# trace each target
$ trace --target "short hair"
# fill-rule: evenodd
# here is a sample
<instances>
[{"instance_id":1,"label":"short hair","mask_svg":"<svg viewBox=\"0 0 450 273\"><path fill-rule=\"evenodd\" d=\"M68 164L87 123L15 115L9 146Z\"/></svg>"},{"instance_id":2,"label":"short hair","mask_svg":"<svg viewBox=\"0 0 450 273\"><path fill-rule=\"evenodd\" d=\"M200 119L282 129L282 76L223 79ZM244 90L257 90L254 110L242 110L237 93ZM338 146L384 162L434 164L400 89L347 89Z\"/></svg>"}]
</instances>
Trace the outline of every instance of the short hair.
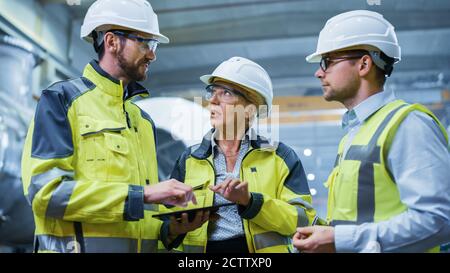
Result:
<instances>
[{"instance_id":1,"label":"short hair","mask_svg":"<svg viewBox=\"0 0 450 273\"><path fill-rule=\"evenodd\" d=\"M375 78L377 82L380 86L384 86L384 85L386 81L386 72L375 64L372 60L373 65L375 69ZM368 50L362 49L356 49L352 50L349 50L344 52L357 53L355 54L367 55L371 57L372 58Z\"/></svg>"},{"instance_id":2,"label":"short hair","mask_svg":"<svg viewBox=\"0 0 450 273\"><path fill-rule=\"evenodd\" d=\"M98 57L99 62L103 57L105 53L105 44L103 41L98 48L98 49L97 53Z\"/></svg>"},{"instance_id":3,"label":"short hair","mask_svg":"<svg viewBox=\"0 0 450 273\"><path fill-rule=\"evenodd\" d=\"M103 40L99 45L98 42L98 35L99 35L96 30L93 30L91 33L91 34L93 41L93 45L94 49L98 56L98 57L99 62L103 57L105 53L105 44Z\"/></svg>"},{"instance_id":4,"label":"short hair","mask_svg":"<svg viewBox=\"0 0 450 273\"><path fill-rule=\"evenodd\" d=\"M244 95L248 102L257 106L258 107L266 104L265 99L259 94L255 91L247 88L243 89L246 91L243 95Z\"/></svg>"},{"instance_id":5,"label":"short hair","mask_svg":"<svg viewBox=\"0 0 450 273\"><path fill-rule=\"evenodd\" d=\"M386 72L377 66L375 65L376 70L375 71L376 75L375 75L377 83L382 87L385 84L387 76L386 77Z\"/></svg>"},{"instance_id":6,"label":"short hair","mask_svg":"<svg viewBox=\"0 0 450 273\"><path fill-rule=\"evenodd\" d=\"M116 31L116 29L112 29L104 31L103 35L103 39L100 44L99 46L97 43L98 37L98 33L95 31L92 32L92 36L94 41L94 48L97 53L99 62L102 59L105 53L105 45L104 38L106 34L107 33ZM119 36L120 44L121 42L122 46L125 40L122 36ZM124 30L120 30L121 32L130 33L130 31Z\"/></svg>"}]
</instances>

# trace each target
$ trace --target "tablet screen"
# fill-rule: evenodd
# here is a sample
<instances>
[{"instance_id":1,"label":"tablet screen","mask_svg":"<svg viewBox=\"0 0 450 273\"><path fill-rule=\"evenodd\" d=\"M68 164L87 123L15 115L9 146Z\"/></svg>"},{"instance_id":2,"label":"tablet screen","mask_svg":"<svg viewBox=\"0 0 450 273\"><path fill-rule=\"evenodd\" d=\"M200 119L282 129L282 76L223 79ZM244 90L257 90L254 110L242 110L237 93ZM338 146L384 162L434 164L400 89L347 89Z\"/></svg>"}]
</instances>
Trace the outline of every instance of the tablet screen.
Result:
<instances>
[{"instance_id":1,"label":"tablet screen","mask_svg":"<svg viewBox=\"0 0 450 273\"><path fill-rule=\"evenodd\" d=\"M162 220L169 220L171 216L175 216L176 220L181 219L182 212L183 213L187 213L188 215L188 219L190 222L194 220L195 216L198 211L210 211L210 213L212 213L217 212L220 207L222 207L236 205L238 204L233 203L226 203L228 204L224 204L213 206L199 208L184 210L180 210L172 212L157 214L152 216L152 217L161 219Z\"/></svg>"}]
</instances>

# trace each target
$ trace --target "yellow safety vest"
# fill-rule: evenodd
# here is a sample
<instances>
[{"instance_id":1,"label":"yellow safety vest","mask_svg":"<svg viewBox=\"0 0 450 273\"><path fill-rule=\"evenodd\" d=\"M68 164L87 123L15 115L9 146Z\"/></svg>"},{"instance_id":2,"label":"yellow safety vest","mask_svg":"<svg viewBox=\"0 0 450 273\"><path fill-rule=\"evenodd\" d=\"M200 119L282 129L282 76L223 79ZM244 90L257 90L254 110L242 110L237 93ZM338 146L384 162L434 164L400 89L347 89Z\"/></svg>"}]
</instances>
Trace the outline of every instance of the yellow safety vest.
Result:
<instances>
[{"instance_id":1,"label":"yellow safety vest","mask_svg":"<svg viewBox=\"0 0 450 273\"><path fill-rule=\"evenodd\" d=\"M44 90L29 129L22 157L22 171L24 191L32 206L36 226L35 239L37 250L41 252L156 252L160 227L162 222L150 216L159 209L156 205L143 205L143 187L147 184L158 183L158 175L155 142L155 129L150 117L130 100L136 96L148 96L148 90L136 83L129 83L125 99L122 82L112 78L94 61L87 65L81 78L56 83Z\"/></svg>"},{"instance_id":2,"label":"yellow safety vest","mask_svg":"<svg viewBox=\"0 0 450 273\"><path fill-rule=\"evenodd\" d=\"M385 221L404 212L407 208L400 198L399 191L387 166L386 161L389 150L398 128L407 115L412 111L417 110L425 113L432 117L440 127L446 137L446 132L436 117L422 105L416 104L410 105L401 100L396 100L384 106L365 121L352 141L344 158L342 158L344 147L347 139L346 135L340 142L334 169L327 180L326 185L329 189L327 220L330 225L360 224L364 223Z\"/></svg>"}]
</instances>

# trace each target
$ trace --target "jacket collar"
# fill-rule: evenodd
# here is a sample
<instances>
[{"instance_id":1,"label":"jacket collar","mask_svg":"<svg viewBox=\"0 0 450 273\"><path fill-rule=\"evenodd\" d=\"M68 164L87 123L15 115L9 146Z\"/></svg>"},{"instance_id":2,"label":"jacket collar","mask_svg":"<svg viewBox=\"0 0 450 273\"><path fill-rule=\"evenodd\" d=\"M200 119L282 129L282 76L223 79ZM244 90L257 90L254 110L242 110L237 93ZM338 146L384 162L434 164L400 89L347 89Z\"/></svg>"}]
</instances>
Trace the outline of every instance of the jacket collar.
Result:
<instances>
[{"instance_id":1,"label":"jacket collar","mask_svg":"<svg viewBox=\"0 0 450 273\"><path fill-rule=\"evenodd\" d=\"M136 82L129 83L124 92L123 82L115 78L102 69L96 60L92 60L85 68L83 74L85 77L92 81L95 85L100 87L102 91L114 97L121 98L127 100L135 96L139 95L145 97L149 95L148 90L140 84Z\"/></svg>"},{"instance_id":2,"label":"jacket collar","mask_svg":"<svg viewBox=\"0 0 450 273\"><path fill-rule=\"evenodd\" d=\"M271 142L267 139L257 134L253 128L250 128L246 134L249 138L251 147L254 149L257 149L265 151L275 151L278 146L278 142ZM213 128L204 136L200 145L195 146L191 154L194 157L198 159L207 159L212 153L212 138L214 135L215 129Z\"/></svg>"}]
</instances>

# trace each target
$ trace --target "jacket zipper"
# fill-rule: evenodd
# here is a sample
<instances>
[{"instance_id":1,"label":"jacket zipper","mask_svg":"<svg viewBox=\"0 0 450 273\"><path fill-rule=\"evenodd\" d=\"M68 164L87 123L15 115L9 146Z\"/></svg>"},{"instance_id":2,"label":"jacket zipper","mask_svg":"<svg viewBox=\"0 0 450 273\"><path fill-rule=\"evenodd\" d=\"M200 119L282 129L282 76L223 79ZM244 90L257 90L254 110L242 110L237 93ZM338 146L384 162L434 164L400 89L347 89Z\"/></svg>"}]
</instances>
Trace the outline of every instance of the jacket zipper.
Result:
<instances>
[{"instance_id":1,"label":"jacket zipper","mask_svg":"<svg viewBox=\"0 0 450 273\"><path fill-rule=\"evenodd\" d=\"M125 115L127 126L130 130L131 128L131 123L128 112L126 111L125 106L125 101L123 104L123 110Z\"/></svg>"},{"instance_id":2,"label":"jacket zipper","mask_svg":"<svg viewBox=\"0 0 450 273\"><path fill-rule=\"evenodd\" d=\"M141 175L141 167L140 165L141 163L138 157L138 151L136 151L136 146L139 144L137 140L136 133L137 132L133 132L131 121L125 107L125 100L123 103L123 111L124 111L127 124L127 126L129 130L133 144L132 151L133 151L135 160L136 160L138 172L138 177L139 185L142 186ZM139 221L139 237L140 237L138 241L138 252L140 253L142 252L142 248L143 228L144 223L143 221Z\"/></svg>"},{"instance_id":3,"label":"jacket zipper","mask_svg":"<svg viewBox=\"0 0 450 273\"><path fill-rule=\"evenodd\" d=\"M213 170L214 174L214 180L213 184L215 187L216 183L216 171L212 162L211 162L207 159L205 159ZM206 231L208 234L208 226L210 221L208 219L206 227ZM212 205L214 205L215 199L215 193L213 193L213 198ZM206 246L208 241L208 237L207 240L204 250L205 253L206 251Z\"/></svg>"}]
</instances>

